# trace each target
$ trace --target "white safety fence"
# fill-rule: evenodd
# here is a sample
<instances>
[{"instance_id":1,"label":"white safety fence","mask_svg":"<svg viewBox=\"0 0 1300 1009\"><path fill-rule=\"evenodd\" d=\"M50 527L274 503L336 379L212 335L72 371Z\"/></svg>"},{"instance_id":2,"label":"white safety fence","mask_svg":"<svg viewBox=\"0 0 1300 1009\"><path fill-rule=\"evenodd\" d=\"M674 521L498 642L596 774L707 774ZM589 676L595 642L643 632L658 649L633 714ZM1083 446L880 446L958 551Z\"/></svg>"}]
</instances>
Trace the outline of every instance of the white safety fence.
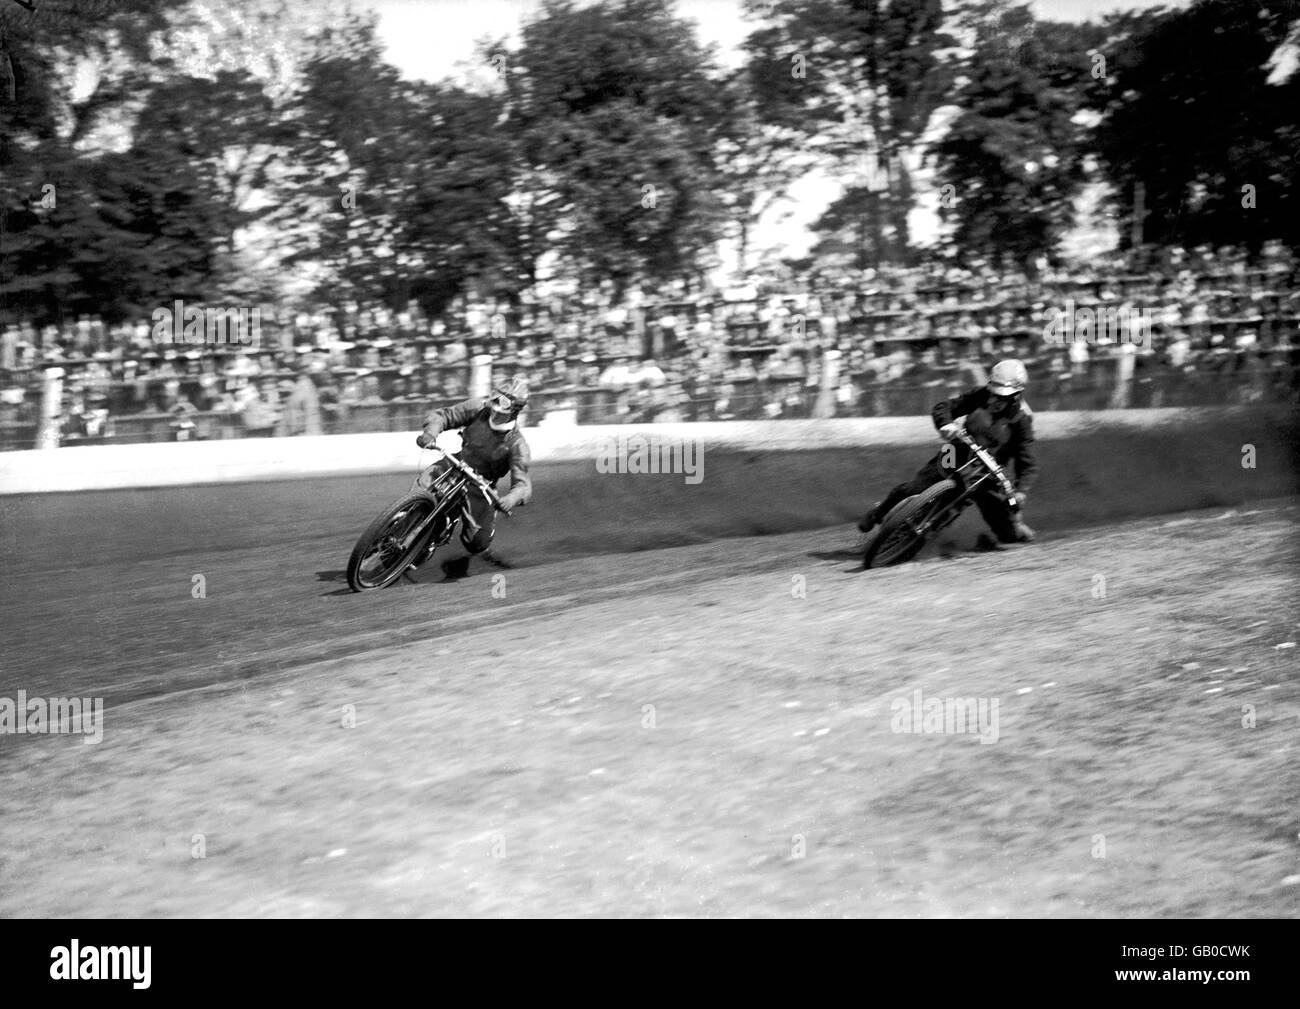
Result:
<instances>
[{"instance_id":1,"label":"white safety fence","mask_svg":"<svg viewBox=\"0 0 1300 1009\"><path fill-rule=\"evenodd\" d=\"M355 474L415 471L421 455L411 432L60 448L0 453L0 495L211 484ZM865 418L637 425L545 426L525 430L535 464L597 460L614 441L641 437L660 443L691 443L704 451L790 451L936 443L936 434L928 417ZM1142 430L1176 423L1190 413L1183 409L1036 413L1035 429L1038 439L1070 437L1084 432ZM1196 410L1196 417L1203 422L1213 412L1229 413L1242 408L1224 408L1220 411ZM448 434L446 444L455 445L455 434Z\"/></svg>"}]
</instances>

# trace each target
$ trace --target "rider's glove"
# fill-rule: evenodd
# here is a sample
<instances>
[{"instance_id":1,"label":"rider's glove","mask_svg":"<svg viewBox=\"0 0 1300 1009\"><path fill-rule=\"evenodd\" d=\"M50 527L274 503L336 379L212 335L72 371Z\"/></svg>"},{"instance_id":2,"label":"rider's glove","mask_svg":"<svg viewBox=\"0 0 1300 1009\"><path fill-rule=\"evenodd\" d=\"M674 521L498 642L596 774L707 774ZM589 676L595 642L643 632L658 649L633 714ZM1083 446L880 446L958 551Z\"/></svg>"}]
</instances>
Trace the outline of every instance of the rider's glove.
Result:
<instances>
[{"instance_id":1,"label":"rider's glove","mask_svg":"<svg viewBox=\"0 0 1300 1009\"><path fill-rule=\"evenodd\" d=\"M942 439L946 441L951 441L962 429L962 425L957 422L952 422L939 427L939 433Z\"/></svg>"},{"instance_id":2,"label":"rider's glove","mask_svg":"<svg viewBox=\"0 0 1300 1009\"><path fill-rule=\"evenodd\" d=\"M422 432L417 438L417 445L423 449L432 448L436 441L436 435L426 432Z\"/></svg>"}]
</instances>

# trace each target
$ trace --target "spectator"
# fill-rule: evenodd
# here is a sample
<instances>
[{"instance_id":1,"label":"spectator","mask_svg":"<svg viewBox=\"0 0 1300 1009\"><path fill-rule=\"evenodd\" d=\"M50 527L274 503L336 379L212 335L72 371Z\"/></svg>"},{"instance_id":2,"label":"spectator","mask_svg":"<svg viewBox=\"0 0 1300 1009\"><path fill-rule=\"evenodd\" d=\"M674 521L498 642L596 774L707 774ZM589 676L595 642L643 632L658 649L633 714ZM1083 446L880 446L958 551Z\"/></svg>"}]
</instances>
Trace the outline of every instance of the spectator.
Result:
<instances>
[{"instance_id":1,"label":"spectator","mask_svg":"<svg viewBox=\"0 0 1300 1009\"><path fill-rule=\"evenodd\" d=\"M1065 408L1254 400L1294 395L1296 361L1291 350L1299 298L1277 272L1247 271L1240 256L1172 250L1163 272L1134 276L1119 256L1097 261L1088 271L1047 269L1031 283L1018 272L975 262L956 269L950 256L918 269L885 266L873 271L826 271L808 288L785 269L769 277L757 273L720 297L674 285L643 292L634 285L621 303L611 283L589 298L541 293L515 309L498 298L458 298L438 318L425 318L415 306L344 305L340 311L305 308L292 317L272 307L271 315L286 319L283 334L258 353L191 349L161 357L143 318L114 321L85 313L59 325L7 318L0 327L0 391L33 394L42 365L59 362L67 371L66 396L80 398L80 418L107 407L114 416L158 409L183 411L188 400L204 414L235 403L233 394L263 375L286 371L296 343L299 361L321 360L311 376L321 428L398 423L400 411L355 413L355 402L401 402L405 396L464 397L474 353L491 352L498 366L525 369L540 389L564 390L585 423L620 414L709 416L715 409L732 416L799 416L818 394L822 350L836 347L844 354L838 389L831 392L837 410L911 411L926 385L967 384L958 377L998 353L1023 359L1036 377L1035 406ZM1043 312L1072 300L1095 311L1110 306L1157 310L1151 346L1133 350L1133 331L1109 346L1101 340L1044 346L1038 338ZM299 374L285 403L284 428L307 431L310 398ZM876 339L891 349L884 359L872 356ZM654 336L657 360L641 360ZM274 389L259 395L274 412ZM370 373L353 377L347 369L364 364ZM1267 266L1276 271L1278 250L1270 249Z\"/></svg>"},{"instance_id":2,"label":"spectator","mask_svg":"<svg viewBox=\"0 0 1300 1009\"><path fill-rule=\"evenodd\" d=\"M655 387L665 385L665 375L653 359L647 359L632 364L628 369L627 380L628 384Z\"/></svg>"},{"instance_id":3,"label":"spectator","mask_svg":"<svg viewBox=\"0 0 1300 1009\"><path fill-rule=\"evenodd\" d=\"M169 425L173 433L173 439L177 441L194 440L197 436L197 426L195 420L197 410L193 403L186 399L179 399L169 412L171 416Z\"/></svg>"},{"instance_id":4,"label":"spectator","mask_svg":"<svg viewBox=\"0 0 1300 1009\"><path fill-rule=\"evenodd\" d=\"M241 415L243 426L250 437L270 437L274 435L278 419L278 412L266 401L258 388L251 383L240 388L236 394L236 405Z\"/></svg>"},{"instance_id":5,"label":"spectator","mask_svg":"<svg viewBox=\"0 0 1300 1009\"><path fill-rule=\"evenodd\" d=\"M286 432L289 436L304 435L312 436L324 433L320 401L314 375L323 370L323 366L312 370L300 370L285 403L284 414Z\"/></svg>"}]
</instances>

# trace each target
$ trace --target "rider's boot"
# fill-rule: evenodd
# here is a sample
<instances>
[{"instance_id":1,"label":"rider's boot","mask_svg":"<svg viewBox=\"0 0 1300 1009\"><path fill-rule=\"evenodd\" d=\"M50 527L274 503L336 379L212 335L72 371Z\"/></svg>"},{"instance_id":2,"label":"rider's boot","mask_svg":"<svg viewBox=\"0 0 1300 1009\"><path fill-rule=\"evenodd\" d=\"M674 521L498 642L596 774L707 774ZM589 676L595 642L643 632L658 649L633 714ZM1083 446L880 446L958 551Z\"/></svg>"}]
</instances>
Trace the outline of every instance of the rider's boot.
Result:
<instances>
[{"instance_id":1,"label":"rider's boot","mask_svg":"<svg viewBox=\"0 0 1300 1009\"><path fill-rule=\"evenodd\" d=\"M490 548L477 555L485 562L499 568L505 569L509 569L513 566L508 562L494 553Z\"/></svg>"},{"instance_id":2,"label":"rider's boot","mask_svg":"<svg viewBox=\"0 0 1300 1009\"><path fill-rule=\"evenodd\" d=\"M1023 543L1030 543L1034 541L1035 537L1035 533L1023 520L1017 519L1014 525L1014 530L1017 541Z\"/></svg>"},{"instance_id":3,"label":"rider's boot","mask_svg":"<svg viewBox=\"0 0 1300 1009\"><path fill-rule=\"evenodd\" d=\"M879 505L877 505L862 518L857 524L857 528L860 532L867 533L871 532L879 522Z\"/></svg>"}]
</instances>

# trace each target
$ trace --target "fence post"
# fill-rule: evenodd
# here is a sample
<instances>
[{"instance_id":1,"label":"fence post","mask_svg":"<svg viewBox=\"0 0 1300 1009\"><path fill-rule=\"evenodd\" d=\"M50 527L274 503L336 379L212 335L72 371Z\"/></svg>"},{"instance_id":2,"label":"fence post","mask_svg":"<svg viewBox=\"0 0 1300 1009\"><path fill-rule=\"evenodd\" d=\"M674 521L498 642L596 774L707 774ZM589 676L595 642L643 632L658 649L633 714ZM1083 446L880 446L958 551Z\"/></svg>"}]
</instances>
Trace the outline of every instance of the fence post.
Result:
<instances>
[{"instance_id":1,"label":"fence post","mask_svg":"<svg viewBox=\"0 0 1300 1009\"><path fill-rule=\"evenodd\" d=\"M836 409L836 397L838 389L841 353L838 349L827 349L823 355L823 366L820 387L812 415L815 418L829 418L834 416Z\"/></svg>"},{"instance_id":2,"label":"fence post","mask_svg":"<svg viewBox=\"0 0 1300 1009\"><path fill-rule=\"evenodd\" d=\"M487 397L491 392L492 356L488 354L480 354L473 357L471 363L469 387L469 399L482 399Z\"/></svg>"},{"instance_id":3,"label":"fence post","mask_svg":"<svg viewBox=\"0 0 1300 1009\"><path fill-rule=\"evenodd\" d=\"M45 369L42 380L40 412L36 442L36 449L51 449L58 448L60 443L60 426L59 422L62 412L62 392L64 372L62 368L55 367Z\"/></svg>"}]
</instances>

